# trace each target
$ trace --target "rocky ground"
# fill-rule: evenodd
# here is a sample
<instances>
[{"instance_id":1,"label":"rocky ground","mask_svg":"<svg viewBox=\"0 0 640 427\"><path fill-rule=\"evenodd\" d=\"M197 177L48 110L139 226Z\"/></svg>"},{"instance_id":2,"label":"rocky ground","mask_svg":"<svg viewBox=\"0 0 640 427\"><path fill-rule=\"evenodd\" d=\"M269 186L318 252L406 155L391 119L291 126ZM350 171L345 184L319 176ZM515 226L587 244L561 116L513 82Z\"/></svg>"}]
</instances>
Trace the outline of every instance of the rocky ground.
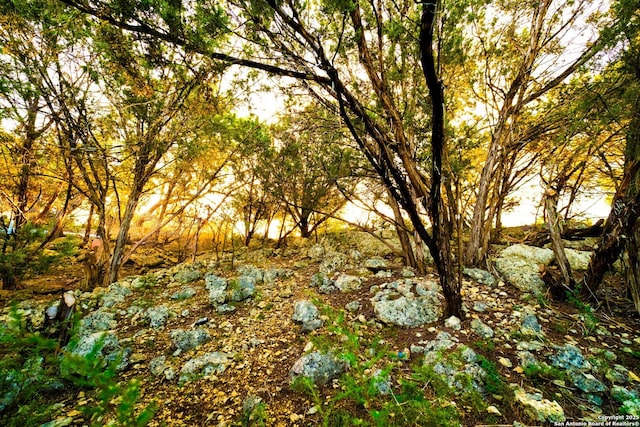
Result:
<instances>
[{"instance_id":1,"label":"rocky ground","mask_svg":"<svg viewBox=\"0 0 640 427\"><path fill-rule=\"evenodd\" d=\"M606 289L606 303L596 311L579 303L549 301L538 278L539 267L552 261L548 250L519 245L497 249L494 271L465 270L463 292L468 318L440 320L443 301L435 274L419 278L390 254L388 248L369 236L357 233L322 238L319 242L297 242L283 249L260 248L223 255L203 254L198 260L125 278L107 288L99 288L90 293L75 292L82 315L78 336L68 350L84 356L100 343L102 355L109 359L124 354L118 371L122 379L137 379L142 387L141 406L154 401L158 410L149 425L195 426L228 425L345 425L358 419L375 426L377 416L394 420L395 425L420 425L421 411L413 420L404 399L408 385L417 386L422 404L458 414L452 425L536 425L584 421L594 425L610 417L627 417L633 426L640 414L640 321L632 306L611 286ZM83 391L76 395L61 394L56 416L50 426L89 424L77 407L91 403L95 396ZM56 299L28 297L19 302L19 310L37 328ZM584 268L589 252L576 250L570 257L574 270ZM6 321L9 310L6 294L2 317ZM291 384L316 384L304 390ZM373 388L353 391L363 383ZM371 403L359 400L358 396L372 397ZM73 286L73 278L67 278L64 286Z\"/></svg>"}]
</instances>

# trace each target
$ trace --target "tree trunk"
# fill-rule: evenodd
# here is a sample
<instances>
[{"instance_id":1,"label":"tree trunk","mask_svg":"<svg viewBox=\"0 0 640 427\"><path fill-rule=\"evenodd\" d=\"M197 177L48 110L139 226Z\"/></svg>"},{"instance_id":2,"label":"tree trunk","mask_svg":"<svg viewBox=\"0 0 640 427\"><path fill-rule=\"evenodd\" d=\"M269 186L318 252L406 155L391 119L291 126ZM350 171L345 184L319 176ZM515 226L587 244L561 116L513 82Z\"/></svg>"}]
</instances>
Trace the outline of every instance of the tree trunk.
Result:
<instances>
[{"instance_id":1,"label":"tree trunk","mask_svg":"<svg viewBox=\"0 0 640 427\"><path fill-rule=\"evenodd\" d=\"M444 135L444 86L437 73L432 46L433 40L434 21L439 5L439 1L435 4L423 3L422 8L420 35L420 42L421 62L424 76L431 95L432 107L432 179L430 192L429 213L433 229L433 239L425 241L429 247L439 274L439 279L446 302L444 317L455 316L461 319L465 318L464 314L461 293L461 285L455 272L455 266L450 245L451 235L451 228L446 219L442 195L443 156L446 151L446 141Z\"/></svg>"},{"instance_id":2,"label":"tree trunk","mask_svg":"<svg viewBox=\"0 0 640 427\"><path fill-rule=\"evenodd\" d=\"M400 210L400 208L396 200L392 197L391 193L387 191L388 195L388 202L393 211L394 217L394 225L401 247L405 265L416 269L420 274L424 274L424 267L417 264L416 258L411 244L411 240L407 230L404 226L404 219Z\"/></svg>"},{"instance_id":3,"label":"tree trunk","mask_svg":"<svg viewBox=\"0 0 640 427\"><path fill-rule=\"evenodd\" d=\"M573 278L571 268L564 249L564 245L562 239L562 226L561 219L557 211L557 207L559 196L559 192L555 189L550 187L545 191L544 202L547 222L547 226L551 239L553 252L555 257L555 261L562 275L562 282L551 286L554 288L564 288L567 290L572 290ZM559 292L553 291L557 294Z\"/></svg>"},{"instance_id":4,"label":"tree trunk","mask_svg":"<svg viewBox=\"0 0 640 427\"><path fill-rule=\"evenodd\" d=\"M637 228L637 222L640 212L640 96L636 94L631 110L631 116L626 135L624 175L613 199L611 210L608 217L599 243L592 257L583 281L581 292L582 296L591 301L597 301L596 293L606 272L619 257L624 248L634 253L627 254L630 262L637 257L635 236L634 232ZM636 82L640 82L640 56L637 52L629 53L627 64L633 71ZM630 290L637 289L637 275L630 286ZM634 273L638 272L633 265L629 265ZM630 239L628 245L626 239Z\"/></svg>"},{"instance_id":5,"label":"tree trunk","mask_svg":"<svg viewBox=\"0 0 640 427\"><path fill-rule=\"evenodd\" d=\"M629 236L624 251L623 262L628 289L628 295L634 303L636 309L640 314L640 230L640 225L636 221L633 231Z\"/></svg>"},{"instance_id":6,"label":"tree trunk","mask_svg":"<svg viewBox=\"0 0 640 427\"><path fill-rule=\"evenodd\" d=\"M120 268L122 267L122 261L124 254L125 245L129 232L134 214L136 210L141 193L141 184L139 183L134 183L134 187L131 191L119 229L112 255L109 269L108 280L104 285L108 285L116 281L117 281Z\"/></svg>"}]
</instances>

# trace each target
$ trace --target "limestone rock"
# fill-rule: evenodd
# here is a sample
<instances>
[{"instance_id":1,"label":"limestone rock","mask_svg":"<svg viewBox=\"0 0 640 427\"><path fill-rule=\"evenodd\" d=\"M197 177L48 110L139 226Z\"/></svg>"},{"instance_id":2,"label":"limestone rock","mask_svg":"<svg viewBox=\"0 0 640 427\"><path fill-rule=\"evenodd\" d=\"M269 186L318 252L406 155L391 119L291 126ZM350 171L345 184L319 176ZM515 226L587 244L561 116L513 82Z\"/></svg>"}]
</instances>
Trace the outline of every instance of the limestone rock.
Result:
<instances>
[{"instance_id":1,"label":"limestone rock","mask_svg":"<svg viewBox=\"0 0 640 427\"><path fill-rule=\"evenodd\" d=\"M488 271L476 268L464 268L463 271L464 274L477 282L484 285L493 286L496 282L495 277L490 273Z\"/></svg>"},{"instance_id":2,"label":"limestone rock","mask_svg":"<svg viewBox=\"0 0 640 427\"><path fill-rule=\"evenodd\" d=\"M381 257L371 257L373 258L369 258L364 261L364 267L376 273L379 271L386 270L389 268L385 259Z\"/></svg>"},{"instance_id":3,"label":"limestone rock","mask_svg":"<svg viewBox=\"0 0 640 427\"><path fill-rule=\"evenodd\" d=\"M342 292L347 292L356 290L360 289L362 283L362 279L356 276L344 274L339 274L333 281L334 286Z\"/></svg>"},{"instance_id":4,"label":"limestone rock","mask_svg":"<svg viewBox=\"0 0 640 427\"><path fill-rule=\"evenodd\" d=\"M173 347L182 351L187 351L195 348L211 340L212 338L210 334L206 330L199 328L194 330L186 331L182 329L177 329L170 332L170 337Z\"/></svg>"},{"instance_id":5,"label":"limestone rock","mask_svg":"<svg viewBox=\"0 0 640 427\"><path fill-rule=\"evenodd\" d=\"M440 293L439 295L437 283L419 283L414 286L412 279L405 279L404 281L387 283L385 288L377 292L371 300L376 316L385 323L408 327L420 326L437 320L442 310Z\"/></svg>"},{"instance_id":6,"label":"limestone rock","mask_svg":"<svg viewBox=\"0 0 640 427\"><path fill-rule=\"evenodd\" d=\"M174 280L182 284L193 282L201 278L202 276L200 272L192 268L186 267L176 272L173 276Z\"/></svg>"},{"instance_id":7,"label":"limestone rock","mask_svg":"<svg viewBox=\"0 0 640 427\"><path fill-rule=\"evenodd\" d=\"M485 324L479 319L473 319L471 322L471 330L482 338L491 338L494 336L494 332L492 328Z\"/></svg>"},{"instance_id":8,"label":"limestone rock","mask_svg":"<svg viewBox=\"0 0 640 427\"><path fill-rule=\"evenodd\" d=\"M294 313L291 319L302 324L302 332L308 332L317 329L322 326L323 322L319 317L319 312L316 306L311 301L305 300L300 300L295 302L294 307Z\"/></svg>"},{"instance_id":9,"label":"limestone rock","mask_svg":"<svg viewBox=\"0 0 640 427\"><path fill-rule=\"evenodd\" d=\"M293 382L300 377L308 377L315 385L323 385L340 375L346 368L346 362L337 359L333 354L315 351L303 356L295 362L289 373L290 380Z\"/></svg>"},{"instance_id":10,"label":"limestone rock","mask_svg":"<svg viewBox=\"0 0 640 427\"><path fill-rule=\"evenodd\" d=\"M225 371L227 366L231 361L234 356L228 353L216 352L210 352L194 358L185 363L185 364L180 371L180 381L185 381L190 380L200 375L204 375L219 374Z\"/></svg>"},{"instance_id":11,"label":"limestone rock","mask_svg":"<svg viewBox=\"0 0 640 427\"><path fill-rule=\"evenodd\" d=\"M146 310L145 315L145 319L148 323L151 328L161 328L165 325L168 320L170 313L168 307L164 305L161 305L157 307L152 307Z\"/></svg>"},{"instance_id":12,"label":"limestone rock","mask_svg":"<svg viewBox=\"0 0 640 427\"><path fill-rule=\"evenodd\" d=\"M171 295L171 299L176 300L183 300L191 298L196 295L196 291L193 287L189 286L183 286L181 289L175 292Z\"/></svg>"},{"instance_id":13,"label":"limestone rock","mask_svg":"<svg viewBox=\"0 0 640 427\"><path fill-rule=\"evenodd\" d=\"M451 328L455 330L460 330L461 328L461 320L454 316L451 316L445 320L445 327Z\"/></svg>"},{"instance_id":14,"label":"limestone rock","mask_svg":"<svg viewBox=\"0 0 640 427\"><path fill-rule=\"evenodd\" d=\"M243 301L254 296L256 291L256 281L254 277L250 276L240 276L237 280L233 281L230 285L231 291L231 300L235 302Z\"/></svg>"},{"instance_id":15,"label":"limestone rock","mask_svg":"<svg viewBox=\"0 0 640 427\"><path fill-rule=\"evenodd\" d=\"M563 409L556 401L550 401L541 397L543 396L539 393L530 394L525 392L523 389L516 385L515 388L514 398L515 402L521 406L524 412L537 421L541 422L558 423L566 421Z\"/></svg>"}]
</instances>

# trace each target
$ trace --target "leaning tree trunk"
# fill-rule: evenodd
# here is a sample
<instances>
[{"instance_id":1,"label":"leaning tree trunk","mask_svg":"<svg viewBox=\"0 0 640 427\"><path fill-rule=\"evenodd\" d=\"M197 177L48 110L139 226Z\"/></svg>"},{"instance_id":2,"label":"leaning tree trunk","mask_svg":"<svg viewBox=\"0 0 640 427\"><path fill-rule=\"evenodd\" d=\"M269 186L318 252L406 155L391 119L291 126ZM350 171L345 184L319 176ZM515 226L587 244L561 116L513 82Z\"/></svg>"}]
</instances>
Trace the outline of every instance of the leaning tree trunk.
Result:
<instances>
[{"instance_id":1,"label":"leaning tree trunk","mask_svg":"<svg viewBox=\"0 0 640 427\"><path fill-rule=\"evenodd\" d=\"M628 288L628 295L633 302L638 312L640 312L640 229L640 225L636 221L633 231L629 236L624 251L623 262Z\"/></svg>"},{"instance_id":2,"label":"leaning tree trunk","mask_svg":"<svg viewBox=\"0 0 640 427\"><path fill-rule=\"evenodd\" d=\"M394 217L394 225L401 247L405 265L416 268L420 274L424 274L424 267L417 264L415 255L411 244L411 240L408 232L404 225L404 220L399 206L397 202L389 192L388 202L393 211Z\"/></svg>"},{"instance_id":3,"label":"leaning tree trunk","mask_svg":"<svg viewBox=\"0 0 640 427\"><path fill-rule=\"evenodd\" d=\"M455 316L461 319L465 317L464 314L461 293L461 284L458 280L450 244L451 236L451 228L445 215L442 193L443 156L446 151L446 141L444 135L444 85L437 73L432 45L433 41L434 20L439 6L439 1L434 4L422 3L422 9L420 35L420 48L422 69L431 96L432 106L432 179L430 193L429 214L433 229L433 239L426 240L438 271L440 283L447 305L443 317Z\"/></svg>"},{"instance_id":4,"label":"leaning tree trunk","mask_svg":"<svg viewBox=\"0 0 640 427\"><path fill-rule=\"evenodd\" d=\"M572 289L573 278L571 268L565 252L564 244L562 240L562 220L559 215L557 208L559 196L559 191L549 186L545 192L544 198L544 202L547 226L551 240L553 253L555 257L555 261L561 273L560 284L555 278L551 281L545 281L552 286L553 294L561 295L562 288L568 290Z\"/></svg>"}]
</instances>

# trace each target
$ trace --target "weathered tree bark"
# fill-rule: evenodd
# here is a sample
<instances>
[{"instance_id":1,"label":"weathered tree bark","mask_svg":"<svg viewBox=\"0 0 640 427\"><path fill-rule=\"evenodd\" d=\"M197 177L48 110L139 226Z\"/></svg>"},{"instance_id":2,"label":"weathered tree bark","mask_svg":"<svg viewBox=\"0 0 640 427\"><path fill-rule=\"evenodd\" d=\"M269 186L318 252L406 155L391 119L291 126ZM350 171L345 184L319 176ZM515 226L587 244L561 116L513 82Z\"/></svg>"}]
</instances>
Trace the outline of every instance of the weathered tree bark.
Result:
<instances>
[{"instance_id":1,"label":"weathered tree bark","mask_svg":"<svg viewBox=\"0 0 640 427\"><path fill-rule=\"evenodd\" d=\"M424 274L424 266L418 265L411 243L411 239L407 230L404 224L404 220L399 206L397 202L387 190L388 196L388 202L392 209L394 216L394 225L401 247L405 265L416 269L420 274Z\"/></svg>"},{"instance_id":2,"label":"weathered tree bark","mask_svg":"<svg viewBox=\"0 0 640 427\"><path fill-rule=\"evenodd\" d=\"M585 274L581 291L582 297L591 301L597 301L596 293L603 279L604 275L618 258L623 250L635 251L637 247L636 237L638 218L640 214L640 95L636 94L633 102L631 116L626 135L624 175L613 199L611 210L605 224L603 233ZM640 55L637 49L626 58L627 64L634 74L636 82L640 82ZM637 283L640 279L637 275L629 290L637 289ZM632 261L637 257L637 253L630 254L627 258ZM639 273L633 265L628 265L632 273ZM636 295L633 300L640 300L640 296Z\"/></svg>"},{"instance_id":3,"label":"weathered tree bark","mask_svg":"<svg viewBox=\"0 0 640 427\"><path fill-rule=\"evenodd\" d=\"M455 316L461 319L465 318L460 290L462 286L455 273L455 266L450 244L451 236L451 227L446 218L442 195L443 156L446 151L446 141L444 135L444 86L437 73L432 45L435 18L439 5L439 1L434 4L422 3L422 10L419 41L423 73L430 92L432 104L432 133L431 137L432 153L432 171L429 207L429 214L433 229L433 239L424 239L432 255L439 274L439 279L447 304L443 317Z\"/></svg>"},{"instance_id":4,"label":"weathered tree bark","mask_svg":"<svg viewBox=\"0 0 640 427\"><path fill-rule=\"evenodd\" d=\"M562 275L562 282L557 284L553 284L552 287L565 288L569 291L572 287L573 279L571 268L564 249L564 244L562 240L562 224L560 216L558 214L557 207L559 196L559 191L550 185L545 192L544 202L547 226L552 244L552 248L555 258L555 262L559 269Z\"/></svg>"},{"instance_id":5,"label":"weathered tree bark","mask_svg":"<svg viewBox=\"0 0 640 427\"><path fill-rule=\"evenodd\" d=\"M626 167L625 174L612 204L612 208L606 221L602 235L591 259L583 280L581 291L582 297L593 302L597 301L596 293L600 286L605 274L619 257L625 246L627 238L632 233L640 211L640 193L633 195L629 194L629 183L632 178L636 179L640 178L640 162L636 160Z\"/></svg>"}]
</instances>

